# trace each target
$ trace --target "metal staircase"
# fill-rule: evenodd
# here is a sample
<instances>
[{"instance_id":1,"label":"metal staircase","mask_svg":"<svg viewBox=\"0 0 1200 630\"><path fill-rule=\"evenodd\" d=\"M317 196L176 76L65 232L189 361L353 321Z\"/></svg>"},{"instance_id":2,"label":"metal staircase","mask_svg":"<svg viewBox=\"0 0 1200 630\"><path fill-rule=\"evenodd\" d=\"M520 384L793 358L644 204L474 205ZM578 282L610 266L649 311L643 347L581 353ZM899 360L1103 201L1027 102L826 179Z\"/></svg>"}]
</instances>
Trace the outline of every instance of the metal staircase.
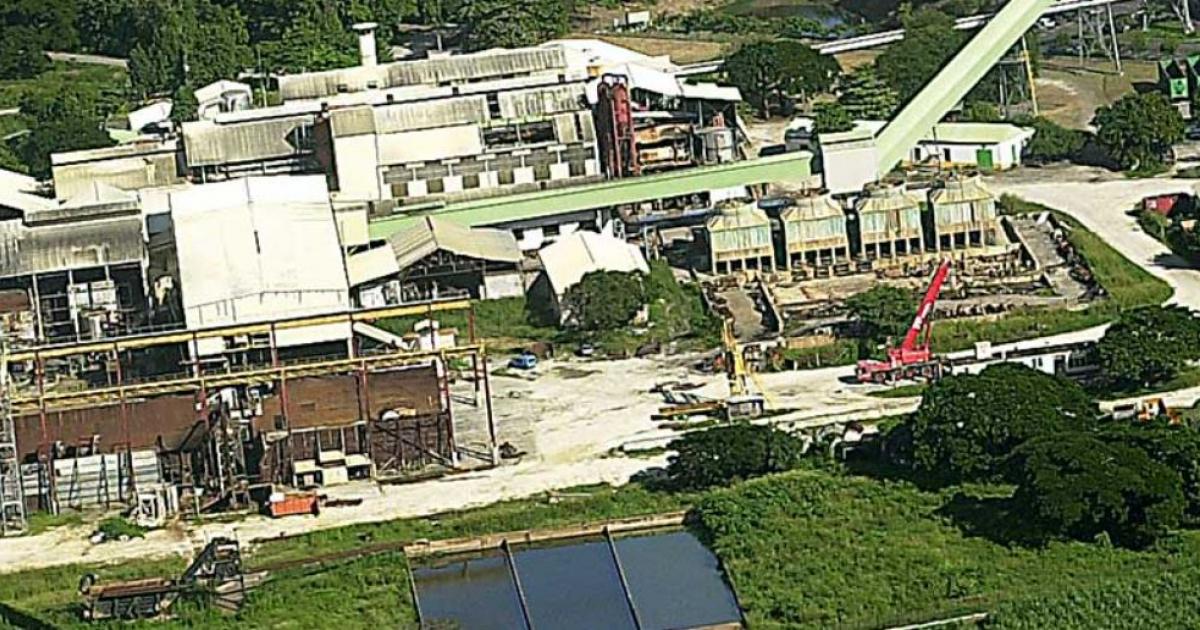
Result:
<instances>
[{"instance_id":1,"label":"metal staircase","mask_svg":"<svg viewBox=\"0 0 1200 630\"><path fill-rule=\"evenodd\" d=\"M8 361L9 350L7 336L0 330L0 536L16 535L27 531L27 525L22 484L22 479L9 394L9 384Z\"/></svg>"}]
</instances>

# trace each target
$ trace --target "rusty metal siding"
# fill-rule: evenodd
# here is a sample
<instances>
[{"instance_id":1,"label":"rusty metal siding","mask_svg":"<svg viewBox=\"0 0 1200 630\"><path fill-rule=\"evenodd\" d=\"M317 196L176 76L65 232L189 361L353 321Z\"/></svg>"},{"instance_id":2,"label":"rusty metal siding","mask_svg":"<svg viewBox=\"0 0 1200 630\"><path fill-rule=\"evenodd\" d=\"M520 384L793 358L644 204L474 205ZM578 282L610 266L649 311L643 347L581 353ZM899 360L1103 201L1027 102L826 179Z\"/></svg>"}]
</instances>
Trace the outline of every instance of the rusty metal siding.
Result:
<instances>
[{"instance_id":1,"label":"rusty metal siding","mask_svg":"<svg viewBox=\"0 0 1200 630\"><path fill-rule=\"evenodd\" d=\"M41 443L61 442L71 447L95 434L99 436L99 448L101 452L112 452L115 446L128 444L131 449L154 449L160 442L168 450L178 449L198 419L193 397L180 395L128 401L128 436L120 404L78 409L50 409L46 415L46 434L43 440L40 418L36 413L18 416L15 421L18 449L24 455L34 454Z\"/></svg>"}]
</instances>

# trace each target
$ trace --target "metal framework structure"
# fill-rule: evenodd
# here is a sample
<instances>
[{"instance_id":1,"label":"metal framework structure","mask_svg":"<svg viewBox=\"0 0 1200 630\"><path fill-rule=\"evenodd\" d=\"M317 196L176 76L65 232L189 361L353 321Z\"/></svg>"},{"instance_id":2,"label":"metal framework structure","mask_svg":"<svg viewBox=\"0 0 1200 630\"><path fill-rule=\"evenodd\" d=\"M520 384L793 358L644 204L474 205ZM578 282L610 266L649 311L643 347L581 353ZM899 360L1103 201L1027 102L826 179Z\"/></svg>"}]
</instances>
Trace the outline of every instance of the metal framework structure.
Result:
<instances>
[{"instance_id":1,"label":"metal framework structure","mask_svg":"<svg viewBox=\"0 0 1200 630\"><path fill-rule=\"evenodd\" d=\"M8 361L8 347L7 336L0 330L0 535L10 535L24 532L27 527L20 466L11 406L7 365Z\"/></svg>"}]
</instances>

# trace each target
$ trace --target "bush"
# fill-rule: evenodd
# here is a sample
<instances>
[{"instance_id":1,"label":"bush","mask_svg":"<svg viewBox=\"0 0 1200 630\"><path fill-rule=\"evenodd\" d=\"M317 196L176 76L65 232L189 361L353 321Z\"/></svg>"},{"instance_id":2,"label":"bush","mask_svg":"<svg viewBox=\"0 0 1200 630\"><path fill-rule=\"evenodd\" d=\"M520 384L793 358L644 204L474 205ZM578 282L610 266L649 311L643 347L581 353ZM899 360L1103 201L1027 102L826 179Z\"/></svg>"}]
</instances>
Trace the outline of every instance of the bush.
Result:
<instances>
[{"instance_id":1,"label":"bush","mask_svg":"<svg viewBox=\"0 0 1200 630\"><path fill-rule=\"evenodd\" d=\"M1023 155L1026 160L1032 163L1045 163L1074 159L1084 147L1087 137L1085 133L1077 130L1066 128L1046 118L1039 117L1031 120L1030 125L1034 130L1035 134L1024 147Z\"/></svg>"},{"instance_id":2,"label":"bush","mask_svg":"<svg viewBox=\"0 0 1200 630\"><path fill-rule=\"evenodd\" d=\"M1182 307L1147 306L1122 313L1114 324L1106 331L1097 348L1101 372L1110 385L1124 389L1154 386L1170 380L1191 360L1200 358L1200 320Z\"/></svg>"},{"instance_id":3,"label":"bush","mask_svg":"<svg viewBox=\"0 0 1200 630\"><path fill-rule=\"evenodd\" d=\"M768 426L759 426L742 423L689 433L671 442L667 448L677 453L670 457L667 472L672 482L680 489L701 489L795 468L802 456L803 444L800 439L784 431Z\"/></svg>"},{"instance_id":4,"label":"bush","mask_svg":"<svg viewBox=\"0 0 1200 630\"><path fill-rule=\"evenodd\" d=\"M1152 459L1141 449L1105 441L1082 433L1045 435L1031 440L1014 451L1010 464L1017 487L1013 497L1014 506L1030 528L1030 532L1045 541L1062 537L1090 541L1104 534L1117 545L1144 549L1180 523L1185 503L1178 473Z\"/></svg>"},{"instance_id":5,"label":"bush","mask_svg":"<svg viewBox=\"0 0 1200 630\"><path fill-rule=\"evenodd\" d=\"M978 375L957 375L944 378L927 389L917 412L905 423L912 437L911 466L916 473L932 481L946 483L1000 478L1004 471L1004 464L1013 450L1028 440L1043 435L1092 427L1099 411L1088 395L1077 383L1061 377L1049 375L1018 364L1004 363L989 367Z\"/></svg>"},{"instance_id":6,"label":"bush","mask_svg":"<svg viewBox=\"0 0 1200 630\"><path fill-rule=\"evenodd\" d=\"M106 538L113 539L118 539L122 537L133 538L142 538L148 530L122 517L111 517L103 520L98 524L97 531L105 535Z\"/></svg>"}]
</instances>

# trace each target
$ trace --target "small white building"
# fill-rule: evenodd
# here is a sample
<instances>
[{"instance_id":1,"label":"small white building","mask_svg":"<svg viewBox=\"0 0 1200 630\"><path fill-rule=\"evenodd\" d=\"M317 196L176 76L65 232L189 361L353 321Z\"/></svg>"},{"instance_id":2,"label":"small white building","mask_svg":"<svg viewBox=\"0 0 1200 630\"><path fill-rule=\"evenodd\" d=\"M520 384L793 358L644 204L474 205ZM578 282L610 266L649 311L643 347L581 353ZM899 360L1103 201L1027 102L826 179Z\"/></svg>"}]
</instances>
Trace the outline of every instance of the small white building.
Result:
<instances>
[{"instance_id":1,"label":"small white building","mask_svg":"<svg viewBox=\"0 0 1200 630\"><path fill-rule=\"evenodd\" d=\"M910 160L914 163L937 161L944 166L970 166L985 170L1006 170L1020 165L1023 148L1034 134L1034 130L1006 123L947 122L938 124L910 153Z\"/></svg>"}]
</instances>

